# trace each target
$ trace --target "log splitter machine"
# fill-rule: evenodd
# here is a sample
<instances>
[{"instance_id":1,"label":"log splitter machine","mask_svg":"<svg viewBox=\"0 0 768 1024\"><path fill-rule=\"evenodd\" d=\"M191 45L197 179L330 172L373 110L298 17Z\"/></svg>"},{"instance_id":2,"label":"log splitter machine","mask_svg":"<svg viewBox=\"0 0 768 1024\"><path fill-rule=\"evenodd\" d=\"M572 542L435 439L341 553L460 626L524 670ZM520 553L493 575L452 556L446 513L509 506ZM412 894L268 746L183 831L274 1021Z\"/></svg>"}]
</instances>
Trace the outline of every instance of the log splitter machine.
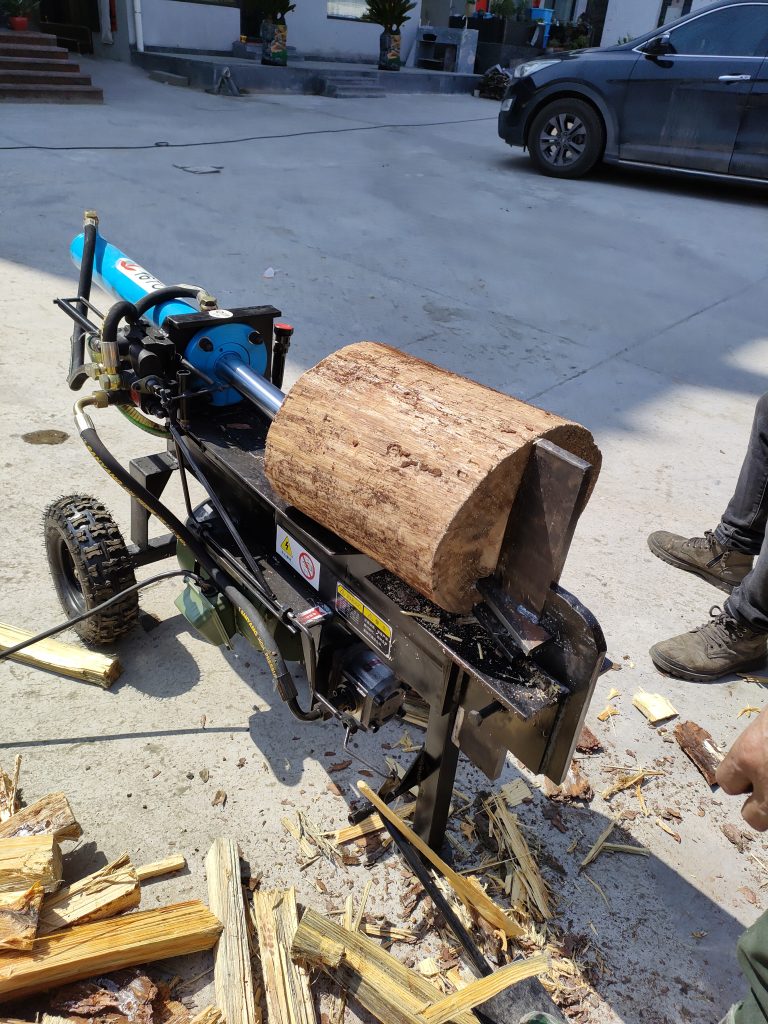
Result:
<instances>
[{"instance_id":1,"label":"log splitter machine","mask_svg":"<svg viewBox=\"0 0 768 1024\"><path fill-rule=\"evenodd\" d=\"M467 615L448 612L334 530L334 522L318 523L276 493L265 475L265 448L271 427L288 397L280 390L292 331L270 304L223 310L204 289L186 285L168 287L100 236L97 216L90 211L70 250L80 272L77 297L54 301L74 322L68 385L77 391L90 379L98 388L75 403L75 423L88 452L131 497L131 544L125 542L109 512L97 499L77 495L59 499L46 511L45 526L47 552L59 598L85 641L110 644L134 626L139 612L135 569L176 555L186 575L185 588L175 604L206 640L228 647L238 632L264 654L282 700L301 722L339 721L349 739L358 729L374 732L399 714L414 695L429 707L424 744L402 779L386 778L380 792L387 801L418 786L413 829L436 850L442 844L460 751L491 779L498 778L509 750L532 771L563 781L606 650L602 632L593 615L557 582L596 467L544 439L533 443L509 514L496 569L477 583L475 602ZM88 412L110 406L165 443L161 451L120 464L101 441ZM160 500L171 474L179 473L187 511L181 519ZM117 300L103 316L91 302L92 281ZM307 680L302 700L288 663L300 662ZM188 476L203 488L207 498L194 508L189 498ZM158 518L168 535L149 539L149 516Z\"/></svg>"}]
</instances>

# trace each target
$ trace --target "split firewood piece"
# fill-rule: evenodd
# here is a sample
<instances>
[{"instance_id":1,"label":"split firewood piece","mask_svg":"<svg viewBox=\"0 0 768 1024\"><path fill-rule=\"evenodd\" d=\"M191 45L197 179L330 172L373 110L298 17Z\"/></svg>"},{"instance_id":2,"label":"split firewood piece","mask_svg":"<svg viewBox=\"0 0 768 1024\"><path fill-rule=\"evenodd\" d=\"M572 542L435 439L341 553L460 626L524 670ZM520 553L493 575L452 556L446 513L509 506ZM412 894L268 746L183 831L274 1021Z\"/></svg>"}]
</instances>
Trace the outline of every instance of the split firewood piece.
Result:
<instances>
[{"instance_id":1,"label":"split firewood piece","mask_svg":"<svg viewBox=\"0 0 768 1024\"><path fill-rule=\"evenodd\" d=\"M259 944L259 954L261 962L270 1024L316 1024L316 1016L306 970L295 964L291 958L291 949L298 926L298 919L294 888L253 893L253 909Z\"/></svg>"},{"instance_id":2,"label":"split firewood piece","mask_svg":"<svg viewBox=\"0 0 768 1024\"><path fill-rule=\"evenodd\" d=\"M4 822L14 814L19 808L18 786L22 756L16 754L13 772L9 777L0 767L0 822Z\"/></svg>"},{"instance_id":3,"label":"split firewood piece","mask_svg":"<svg viewBox=\"0 0 768 1024\"><path fill-rule=\"evenodd\" d=\"M180 854L173 854L159 861L150 863L136 867L135 869L139 882L144 882L154 878L183 870L187 865L185 857Z\"/></svg>"},{"instance_id":4,"label":"split firewood piece","mask_svg":"<svg viewBox=\"0 0 768 1024\"><path fill-rule=\"evenodd\" d=\"M40 909L45 891L38 882L29 888L21 891L0 892L0 950L31 950L37 933Z\"/></svg>"},{"instance_id":5,"label":"split firewood piece","mask_svg":"<svg viewBox=\"0 0 768 1024\"><path fill-rule=\"evenodd\" d=\"M205 862L210 908L222 923L223 929L215 950L214 982L217 1005L228 1024L253 1024L262 1018L256 1007L245 908L243 900L238 849L235 840L220 837L213 842Z\"/></svg>"},{"instance_id":6,"label":"split firewood piece","mask_svg":"<svg viewBox=\"0 0 768 1024\"><path fill-rule=\"evenodd\" d=\"M39 934L44 935L80 923L108 918L138 906L141 898L139 880L127 853L123 853L120 857L88 876L62 889L45 899L40 919Z\"/></svg>"},{"instance_id":7,"label":"split firewood piece","mask_svg":"<svg viewBox=\"0 0 768 1024\"><path fill-rule=\"evenodd\" d=\"M674 735L680 747L696 767L710 786L716 785L716 775L717 769L724 756L716 748L713 738L709 732L693 722L682 722L675 726Z\"/></svg>"},{"instance_id":8,"label":"split firewood piece","mask_svg":"<svg viewBox=\"0 0 768 1024\"><path fill-rule=\"evenodd\" d=\"M307 909L295 934L291 950L292 959L311 967L319 967L383 1024L424 1024L419 1012L426 1004L431 1006L442 998L442 992L417 972L406 967L375 942L361 934L349 931L312 910ZM465 1011L457 1014L452 1018L455 1024L478 1024L474 1015Z\"/></svg>"},{"instance_id":9,"label":"split firewood piece","mask_svg":"<svg viewBox=\"0 0 768 1024\"><path fill-rule=\"evenodd\" d=\"M79 925L36 939L32 950L0 958L0 1002L18 999L60 985L139 964L211 949L221 932L221 925L205 905L196 900L147 911L128 914L106 920Z\"/></svg>"},{"instance_id":10,"label":"split firewood piece","mask_svg":"<svg viewBox=\"0 0 768 1024\"><path fill-rule=\"evenodd\" d=\"M88 649L50 638L38 642L10 656L11 660L17 661L61 675L97 685L106 689L120 676L122 669L118 658L105 655ZM32 637L33 633L0 622L0 653Z\"/></svg>"},{"instance_id":11,"label":"split firewood piece","mask_svg":"<svg viewBox=\"0 0 768 1024\"><path fill-rule=\"evenodd\" d=\"M580 868L583 869L593 862L602 850L608 838L613 831L618 821L612 819L600 834L590 850L581 863Z\"/></svg>"},{"instance_id":12,"label":"split firewood piece","mask_svg":"<svg viewBox=\"0 0 768 1024\"><path fill-rule=\"evenodd\" d=\"M78 839L82 834L82 830L76 820L64 793L59 792L47 795L17 812L0 825L0 839L16 836L25 836L43 834L52 834L58 842Z\"/></svg>"},{"instance_id":13,"label":"split firewood piece","mask_svg":"<svg viewBox=\"0 0 768 1024\"><path fill-rule=\"evenodd\" d=\"M62 874L61 852L58 843L53 835L27 835L0 839L0 890L15 890L26 889L38 882L45 891L54 891L60 883Z\"/></svg>"},{"instance_id":14,"label":"split firewood piece","mask_svg":"<svg viewBox=\"0 0 768 1024\"><path fill-rule=\"evenodd\" d=\"M387 805L364 781L358 781L357 788L377 809L380 815L385 818L442 874L465 905L474 911L494 928L499 929L507 936L513 938L521 936L523 931L487 894L478 883L457 873L447 864L411 829Z\"/></svg>"},{"instance_id":15,"label":"split firewood piece","mask_svg":"<svg viewBox=\"0 0 768 1024\"><path fill-rule=\"evenodd\" d=\"M508 964L484 978L477 979L458 991L423 1009L419 1015L426 1024L445 1024L449 1021L455 1020L458 1013L471 1010L521 981L547 972L551 966L550 957L546 954L541 954Z\"/></svg>"},{"instance_id":16,"label":"split firewood piece","mask_svg":"<svg viewBox=\"0 0 768 1024\"><path fill-rule=\"evenodd\" d=\"M362 923L361 929L363 933L369 936L385 940L389 942L401 942L409 944L413 944L417 942L420 935L416 932L401 928L393 925L385 924L380 925L366 921Z\"/></svg>"},{"instance_id":17,"label":"split firewood piece","mask_svg":"<svg viewBox=\"0 0 768 1024\"><path fill-rule=\"evenodd\" d=\"M385 826L381 817L377 812L365 818L357 824L342 828L333 833L333 840L338 845L342 845L384 830ZM416 805L415 800L397 809L395 813L402 818L406 818L412 815Z\"/></svg>"},{"instance_id":18,"label":"split firewood piece","mask_svg":"<svg viewBox=\"0 0 768 1024\"><path fill-rule=\"evenodd\" d=\"M636 846L630 844L612 843L604 842L602 846L602 851L606 852L617 853L631 854L648 857L650 854L648 847Z\"/></svg>"},{"instance_id":19,"label":"split firewood piece","mask_svg":"<svg viewBox=\"0 0 768 1024\"><path fill-rule=\"evenodd\" d=\"M640 689L633 697L632 703L646 718L652 725L677 716L678 713L666 696L656 693L650 693Z\"/></svg>"},{"instance_id":20,"label":"split firewood piece","mask_svg":"<svg viewBox=\"0 0 768 1024\"><path fill-rule=\"evenodd\" d=\"M225 1018L220 1010L212 1006L209 1006L204 1009L190 1018L189 1024L226 1024Z\"/></svg>"},{"instance_id":21,"label":"split firewood piece","mask_svg":"<svg viewBox=\"0 0 768 1024\"><path fill-rule=\"evenodd\" d=\"M552 917L547 887L519 826L519 820L516 815L508 811L504 803L495 797L483 802L488 815L493 833L499 843L502 854L505 852L514 857L519 865L521 876L530 901L546 921Z\"/></svg>"}]
</instances>

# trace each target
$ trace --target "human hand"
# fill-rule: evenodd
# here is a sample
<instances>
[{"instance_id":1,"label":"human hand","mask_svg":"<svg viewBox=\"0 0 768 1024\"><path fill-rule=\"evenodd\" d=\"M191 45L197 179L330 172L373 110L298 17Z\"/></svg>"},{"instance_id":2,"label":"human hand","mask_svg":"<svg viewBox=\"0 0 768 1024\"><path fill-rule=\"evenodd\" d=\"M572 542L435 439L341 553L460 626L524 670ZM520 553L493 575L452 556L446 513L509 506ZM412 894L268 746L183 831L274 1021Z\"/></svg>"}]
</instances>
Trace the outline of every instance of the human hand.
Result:
<instances>
[{"instance_id":1,"label":"human hand","mask_svg":"<svg viewBox=\"0 0 768 1024\"><path fill-rule=\"evenodd\" d=\"M743 805L742 816L751 827L760 832L768 830L768 706L758 716L739 736L718 768L716 780L726 794L733 795L747 793L751 794Z\"/></svg>"}]
</instances>

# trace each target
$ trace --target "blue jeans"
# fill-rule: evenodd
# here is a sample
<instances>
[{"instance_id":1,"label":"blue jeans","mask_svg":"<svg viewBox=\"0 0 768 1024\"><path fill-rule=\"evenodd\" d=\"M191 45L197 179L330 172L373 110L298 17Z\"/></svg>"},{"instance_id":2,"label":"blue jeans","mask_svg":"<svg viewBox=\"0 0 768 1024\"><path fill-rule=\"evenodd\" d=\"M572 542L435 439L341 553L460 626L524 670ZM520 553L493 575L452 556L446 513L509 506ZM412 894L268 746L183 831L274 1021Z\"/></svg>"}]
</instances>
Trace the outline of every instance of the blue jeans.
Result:
<instances>
[{"instance_id":1,"label":"blue jeans","mask_svg":"<svg viewBox=\"0 0 768 1024\"><path fill-rule=\"evenodd\" d=\"M725 610L757 631L768 632L768 541L766 537L766 524L768 520L768 393L758 399L747 450L734 493L715 532L716 539L724 546L756 557L753 569L734 590L725 603Z\"/></svg>"}]
</instances>

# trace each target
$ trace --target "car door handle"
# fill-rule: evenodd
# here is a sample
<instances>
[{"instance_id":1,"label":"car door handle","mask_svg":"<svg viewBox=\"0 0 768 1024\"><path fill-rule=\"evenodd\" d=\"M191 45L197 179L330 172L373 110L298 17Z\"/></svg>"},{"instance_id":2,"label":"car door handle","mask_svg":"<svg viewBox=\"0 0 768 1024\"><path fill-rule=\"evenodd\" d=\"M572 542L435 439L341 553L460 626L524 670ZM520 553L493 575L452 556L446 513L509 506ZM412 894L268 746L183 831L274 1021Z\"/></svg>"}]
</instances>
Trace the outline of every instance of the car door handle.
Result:
<instances>
[{"instance_id":1,"label":"car door handle","mask_svg":"<svg viewBox=\"0 0 768 1024\"><path fill-rule=\"evenodd\" d=\"M735 82L750 81L753 76L746 74L726 74L718 77L718 81L725 82Z\"/></svg>"}]
</instances>

